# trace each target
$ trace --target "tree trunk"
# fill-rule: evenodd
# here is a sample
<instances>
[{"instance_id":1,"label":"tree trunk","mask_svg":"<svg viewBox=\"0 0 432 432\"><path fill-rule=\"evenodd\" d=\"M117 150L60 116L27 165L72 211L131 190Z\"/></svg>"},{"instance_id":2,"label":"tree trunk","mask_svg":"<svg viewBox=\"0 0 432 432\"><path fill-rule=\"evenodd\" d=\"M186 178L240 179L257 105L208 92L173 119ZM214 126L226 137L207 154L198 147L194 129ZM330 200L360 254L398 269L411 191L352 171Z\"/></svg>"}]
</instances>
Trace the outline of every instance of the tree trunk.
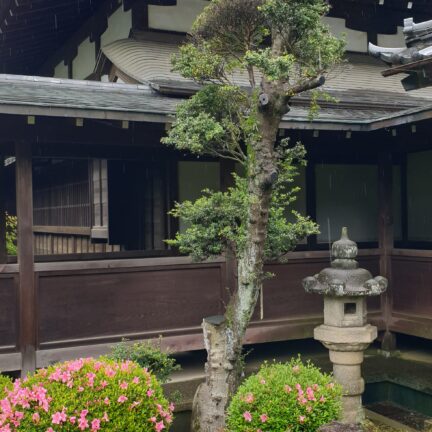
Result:
<instances>
[{"instance_id":1,"label":"tree trunk","mask_svg":"<svg viewBox=\"0 0 432 432\"><path fill-rule=\"evenodd\" d=\"M240 358L237 354L238 348L231 331L224 316L218 316L205 319L203 323L204 339L208 355L208 360L206 364L206 381L200 385L194 398L192 424L192 431L209 432L220 432L224 431L225 423L225 411L229 401L229 397L236 389L238 385L241 373L241 367L238 361Z\"/></svg>"},{"instance_id":2,"label":"tree trunk","mask_svg":"<svg viewBox=\"0 0 432 432\"><path fill-rule=\"evenodd\" d=\"M224 316L205 319L203 323L204 339L208 357L206 365L206 380L198 389L194 399L192 425L192 432L222 432L225 427L225 412L231 397L237 389L242 373L242 341L256 306L263 280L264 252L273 184L277 178L277 170L274 152L274 145L277 135L280 119L279 111L273 107L260 114L259 119L262 140L255 144L250 158L253 162L249 169L249 194L251 198L249 208L248 232L245 249L238 259L238 286L231 298Z\"/></svg>"}]
</instances>

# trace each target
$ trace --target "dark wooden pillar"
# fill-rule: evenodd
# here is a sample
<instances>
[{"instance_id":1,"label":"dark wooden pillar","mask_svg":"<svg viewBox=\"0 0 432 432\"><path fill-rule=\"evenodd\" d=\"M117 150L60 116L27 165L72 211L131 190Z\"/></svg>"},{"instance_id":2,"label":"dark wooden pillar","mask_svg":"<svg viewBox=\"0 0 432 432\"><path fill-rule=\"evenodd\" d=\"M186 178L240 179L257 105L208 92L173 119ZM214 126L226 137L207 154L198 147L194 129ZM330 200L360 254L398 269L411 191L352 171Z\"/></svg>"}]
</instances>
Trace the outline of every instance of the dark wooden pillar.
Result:
<instances>
[{"instance_id":1,"label":"dark wooden pillar","mask_svg":"<svg viewBox=\"0 0 432 432\"><path fill-rule=\"evenodd\" d=\"M5 212L6 208L5 203L5 199L6 189L4 173L4 157L0 154L0 265L7 262L6 237L6 223Z\"/></svg>"},{"instance_id":2,"label":"dark wooden pillar","mask_svg":"<svg viewBox=\"0 0 432 432\"><path fill-rule=\"evenodd\" d=\"M220 179L221 191L225 191L230 187L234 186L234 179L232 175L232 173L236 171L236 166L234 161L225 159L221 159L220 162Z\"/></svg>"},{"instance_id":3,"label":"dark wooden pillar","mask_svg":"<svg viewBox=\"0 0 432 432\"><path fill-rule=\"evenodd\" d=\"M381 251L380 262L380 274L389 280L389 286L387 291L382 298L382 308L384 317L386 324L386 330L382 344L383 349L387 351L391 351L395 349L395 337L389 330L389 325L392 318L393 296L392 291L391 256L394 244L394 228L393 205L393 171L392 154L389 152L384 152L379 155L379 246Z\"/></svg>"},{"instance_id":4,"label":"dark wooden pillar","mask_svg":"<svg viewBox=\"0 0 432 432\"><path fill-rule=\"evenodd\" d=\"M31 143L27 142L17 142L15 147L16 149L16 199L18 223L18 253L19 275L19 313L20 321L19 325L20 333L20 348L22 356L21 372L23 376L34 370L36 365L35 356L36 340L35 317L35 288L34 265L33 226L33 204L32 181L32 156Z\"/></svg>"}]
</instances>

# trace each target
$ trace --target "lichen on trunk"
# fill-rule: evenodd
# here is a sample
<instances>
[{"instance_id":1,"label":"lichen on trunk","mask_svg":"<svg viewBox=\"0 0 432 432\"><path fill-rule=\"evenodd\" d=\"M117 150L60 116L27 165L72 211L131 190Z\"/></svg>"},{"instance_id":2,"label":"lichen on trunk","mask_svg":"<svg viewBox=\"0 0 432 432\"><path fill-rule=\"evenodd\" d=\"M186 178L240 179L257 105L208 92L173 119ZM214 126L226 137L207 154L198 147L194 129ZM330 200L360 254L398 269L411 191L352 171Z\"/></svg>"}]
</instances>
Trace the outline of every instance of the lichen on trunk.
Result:
<instances>
[{"instance_id":1,"label":"lichen on trunk","mask_svg":"<svg viewBox=\"0 0 432 432\"><path fill-rule=\"evenodd\" d=\"M263 116L262 125L266 132L267 139L254 144L253 166L249 167L250 171L256 173L249 178L249 192L251 196L249 202L246 241L244 251L238 261L238 275L237 288L231 298L224 316L208 318L203 321L204 342L208 357L206 365L206 380L198 389L194 398L192 432L222 432L225 427L225 413L230 399L237 389L243 372L242 351L243 339L257 304L264 277L265 246L273 186L276 179L277 166L273 161L272 148L277 134L279 119L273 110L271 115Z\"/></svg>"}]
</instances>

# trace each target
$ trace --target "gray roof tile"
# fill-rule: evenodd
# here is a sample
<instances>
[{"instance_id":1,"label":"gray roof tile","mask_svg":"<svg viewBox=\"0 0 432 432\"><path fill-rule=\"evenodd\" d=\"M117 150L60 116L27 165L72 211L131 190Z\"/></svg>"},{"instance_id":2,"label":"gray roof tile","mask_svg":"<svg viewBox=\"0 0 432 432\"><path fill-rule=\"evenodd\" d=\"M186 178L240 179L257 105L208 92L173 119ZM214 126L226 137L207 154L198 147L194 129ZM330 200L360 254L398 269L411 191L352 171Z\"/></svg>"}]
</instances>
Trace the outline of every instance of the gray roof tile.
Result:
<instances>
[{"instance_id":1,"label":"gray roof tile","mask_svg":"<svg viewBox=\"0 0 432 432\"><path fill-rule=\"evenodd\" d=\"M170 121L169 116L175 114L175 108L181 99L162 95L153 90L147 85L139 85L108 83L10 75L0 75L0 114L15 114L66 117L101 118L121 120L165 122ZM416 98L390 92L358 90L327 90L340 101L336 104L327 102L323 104L318 116L312 124L308 118L308 96L304 95L294 99L291 110L284 118L283 127L319 128L324 124L337 124L337 127L354 130L356 126L363 128L369 124L385 119L402 116L406 112L410 113L430 109L431 100Z\"/></svg>"}]
</instances>

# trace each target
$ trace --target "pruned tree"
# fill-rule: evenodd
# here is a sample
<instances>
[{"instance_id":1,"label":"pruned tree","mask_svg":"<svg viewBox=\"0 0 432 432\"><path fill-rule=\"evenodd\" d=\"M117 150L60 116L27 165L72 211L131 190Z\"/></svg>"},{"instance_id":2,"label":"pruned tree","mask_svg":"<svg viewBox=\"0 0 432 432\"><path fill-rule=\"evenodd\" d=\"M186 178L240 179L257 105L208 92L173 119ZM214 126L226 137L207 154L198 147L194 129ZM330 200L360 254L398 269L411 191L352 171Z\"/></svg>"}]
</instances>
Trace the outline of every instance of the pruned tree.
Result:
<instances>
[{"instance_id":1,"label":"pruned tree","mask_svg":"<svg viewBox=\"0 0 432 432\"><path fill-rule=\"evenodd\" d=\"M288 140L277 140L280 122L289 109L290 99L297 94L320 87L325 81L325 74L342 60L345 43L333 36L321 19L330 9L325 0L213 0L195 22L189 42L180 48L180 54L173 60L174 68L185 77L202 84L201 90L179 106L174 124L164 142L197 155L207 155L231 159L244 166L245 176L235 176L235 185L224 192L205 191L204 196L196 201L177 204L172 213L188 222L188 229L169 242L198 261L225 253L236 256L238 278L237 287L231 294L224 316L204 320L203 327L208 359L206 366L206 381L198 390L194 400L193 430L203 432L223 431L225 423L225 411L230 397L237 388L242 372L242 341L258 300L265 276L264 264L267 260L278 259L291 250L303 237L317 232L317 227L310 219L293 212L294 221L287 221L287 211L295 198L297 190L293 185L298 165L304 163L305 152L301 144L290 145Z\"/></svg>"}]
</instances>

